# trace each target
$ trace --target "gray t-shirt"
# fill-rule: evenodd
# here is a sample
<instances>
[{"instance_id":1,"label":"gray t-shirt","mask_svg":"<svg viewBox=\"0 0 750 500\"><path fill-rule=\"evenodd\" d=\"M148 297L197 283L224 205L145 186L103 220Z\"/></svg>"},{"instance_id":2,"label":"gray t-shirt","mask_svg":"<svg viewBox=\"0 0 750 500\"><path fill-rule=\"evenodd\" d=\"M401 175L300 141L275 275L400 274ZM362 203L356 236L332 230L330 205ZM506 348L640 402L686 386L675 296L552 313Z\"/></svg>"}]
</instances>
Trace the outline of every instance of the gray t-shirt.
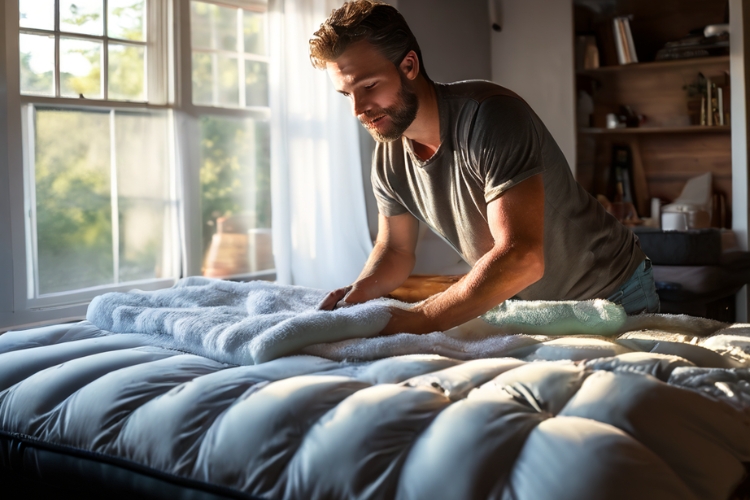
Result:
<instances>
[{"instance_id":1,"label":"gray t-shirt","mask_svg":"<svg viewBox=\"0 0 750 500\"><path fill-rule=\"evenodd\" d=\"M415 154L408 139L378 144L373 157L372 182L380 213L387 217L409 212L439 233L471 266L493 247L493 241L487 218L487 205L515 185L536 174L543 173L545 202L544 239L545 272L542 279L520 292L516 297L528 300L578 300L609 297L630 277L645 257L639 247L635 235L604 210L602 206L575 181L563 154L541 121L526 103L514 93L493 83L484 81L467 81L451 84L435 84L439 108L441 144L433 156L424 162Z\"/></svg>"}]
</instances>

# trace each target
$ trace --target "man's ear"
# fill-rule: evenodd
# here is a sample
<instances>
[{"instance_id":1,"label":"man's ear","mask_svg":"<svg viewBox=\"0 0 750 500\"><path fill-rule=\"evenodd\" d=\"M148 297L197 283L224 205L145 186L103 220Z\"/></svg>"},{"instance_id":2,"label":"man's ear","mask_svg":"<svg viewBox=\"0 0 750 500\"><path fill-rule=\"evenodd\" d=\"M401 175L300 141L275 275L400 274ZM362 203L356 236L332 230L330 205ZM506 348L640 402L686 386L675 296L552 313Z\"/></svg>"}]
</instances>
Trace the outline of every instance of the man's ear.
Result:
<instances>
[{"instance_id":1,"label":"man's ear","mask_svg":"<svg viewBox=\"0 0 750 500\"><path fill-rule=\"evenodd\" d=\"M415 51L411 50L406 55L402 60L399 66L399 69L404 75L407 79L412 80L416 79L420 71L419 59Z\"/></svg>"}]
</instances>

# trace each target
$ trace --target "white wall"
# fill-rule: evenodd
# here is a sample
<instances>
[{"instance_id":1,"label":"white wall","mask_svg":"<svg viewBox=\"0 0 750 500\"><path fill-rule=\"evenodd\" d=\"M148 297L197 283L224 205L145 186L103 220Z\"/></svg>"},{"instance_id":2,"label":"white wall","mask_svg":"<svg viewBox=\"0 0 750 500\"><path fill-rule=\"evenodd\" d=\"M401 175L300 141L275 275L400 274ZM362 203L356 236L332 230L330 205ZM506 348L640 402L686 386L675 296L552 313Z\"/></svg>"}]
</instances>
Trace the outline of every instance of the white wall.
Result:
<instances>
[{"instance_id":1,"label":"white wall","mask_svg":"<svg viewBox=\"0 0 750 500\"><path fill-rule=\"evenodd\" d=\"M6 42L4 34L0 39L0 315L13 311L13 275L10 216L10 205L8 129L7 97L6 56ZM6 19L4 7L0 6L0 24L3 28L0 32L4 33Z\"/></svg>"},{"instance_id":2,"label":"white wall","mask_svg":"<svg viewBox=\"0 0 750 500\"><path fill-rule=\"evenodd\" d=\"M750 138L750 96L747 84L750 77L750 9L747 3L742 0L730 0L730 72L732 89L743 89L732 94L732 111L731 115L732 137L732 228L737 236L738 242L743 250L747 251L750 245L750 206L747 193L750 189L750 179L748 173L748 165ZM750 296L747 285L736 295L736 321L747 322L750 315Z\"/></svg>"},{"instance_id":3,"label":"white wall","mask_svg":"<svg viewBox=\"0 0 750 500\"><path fill-rule=\"evenodd\" d=\"M576 160L575 97L573 5L571 0L488 0L495 2L502 19L502 32L492 32L491 49L492 80L514 91L524 98L541 118L564 153L574 173Z\"/></svg>"},{"instance_id":4,"label":"white wall","mask_svg":"<svg viewBox=\"0 0 750 500\"><path fill-rule=\"evenodd\" d=\"M397 7L406 20L417 39L422 50L425 67L430 78L437 82L450 82L471 79L491 79L492 75L490 59L490 29L487 0L399 0Z\"/></svg>"}]
</instances>

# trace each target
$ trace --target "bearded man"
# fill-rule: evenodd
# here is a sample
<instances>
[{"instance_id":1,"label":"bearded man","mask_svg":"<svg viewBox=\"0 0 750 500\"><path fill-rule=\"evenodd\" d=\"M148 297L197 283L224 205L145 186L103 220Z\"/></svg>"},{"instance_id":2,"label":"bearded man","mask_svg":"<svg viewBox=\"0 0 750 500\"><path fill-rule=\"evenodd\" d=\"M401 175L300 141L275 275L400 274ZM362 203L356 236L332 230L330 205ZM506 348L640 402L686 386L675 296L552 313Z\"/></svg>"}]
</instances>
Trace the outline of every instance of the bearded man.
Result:
<instances>
[{"instance_id":1,"label":"bearded man","mask_svg":"<svg viewBox=\"0 0 750 500\"><path fill-rule=\"evenodd\" d=\"M419 219L440 234L473 268L455 284L406 310L392 308L392 318L381 334L404 332L423 333L448 329L477 317L511 297L529 300L579 300L605 297L623 306L628 314L658 311L659 301L655 291L650 262L642 252L634 234L606 212L600 204L575 181L564 156L542 122L518 94L487 81L467 81L448 84L435 83L427 76L418 43L401 14L393 7L375 0L354 0L333 11L310 41L310 56L314 67L326 70L336 90L350 99L353 113L377 141L372 168L372 183L379 210L378 233L374 248L359 278L350 286L330 292L319 307L324 310L388 295L405 281L414 267Z\"/></svg>"}]
</instances>

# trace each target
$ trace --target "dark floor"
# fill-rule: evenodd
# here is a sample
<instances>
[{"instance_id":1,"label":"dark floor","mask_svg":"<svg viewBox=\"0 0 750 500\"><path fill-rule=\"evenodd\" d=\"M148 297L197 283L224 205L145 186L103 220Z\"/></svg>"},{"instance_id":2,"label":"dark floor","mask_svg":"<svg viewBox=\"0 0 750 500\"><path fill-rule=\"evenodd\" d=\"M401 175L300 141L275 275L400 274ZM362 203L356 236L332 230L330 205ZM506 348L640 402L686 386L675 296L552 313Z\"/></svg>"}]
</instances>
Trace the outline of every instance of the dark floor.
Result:
<instances>
[{"instance_id":1,"label":"dark floor","mask_svg":"<svg viewBox=\"0 0 750 500\"><path fill-rule=\"evenodd\" d=\"M100 499L102 495L96 495L84 490L74 490L64 489L47 485L37 480L32 480L27 478L9 474L0 469L0 491L4 500L37 500L72 499L89 500ZM106 500L120 500L126 498L121 496L108 496Z\"/></svg>"}]
</instances>

